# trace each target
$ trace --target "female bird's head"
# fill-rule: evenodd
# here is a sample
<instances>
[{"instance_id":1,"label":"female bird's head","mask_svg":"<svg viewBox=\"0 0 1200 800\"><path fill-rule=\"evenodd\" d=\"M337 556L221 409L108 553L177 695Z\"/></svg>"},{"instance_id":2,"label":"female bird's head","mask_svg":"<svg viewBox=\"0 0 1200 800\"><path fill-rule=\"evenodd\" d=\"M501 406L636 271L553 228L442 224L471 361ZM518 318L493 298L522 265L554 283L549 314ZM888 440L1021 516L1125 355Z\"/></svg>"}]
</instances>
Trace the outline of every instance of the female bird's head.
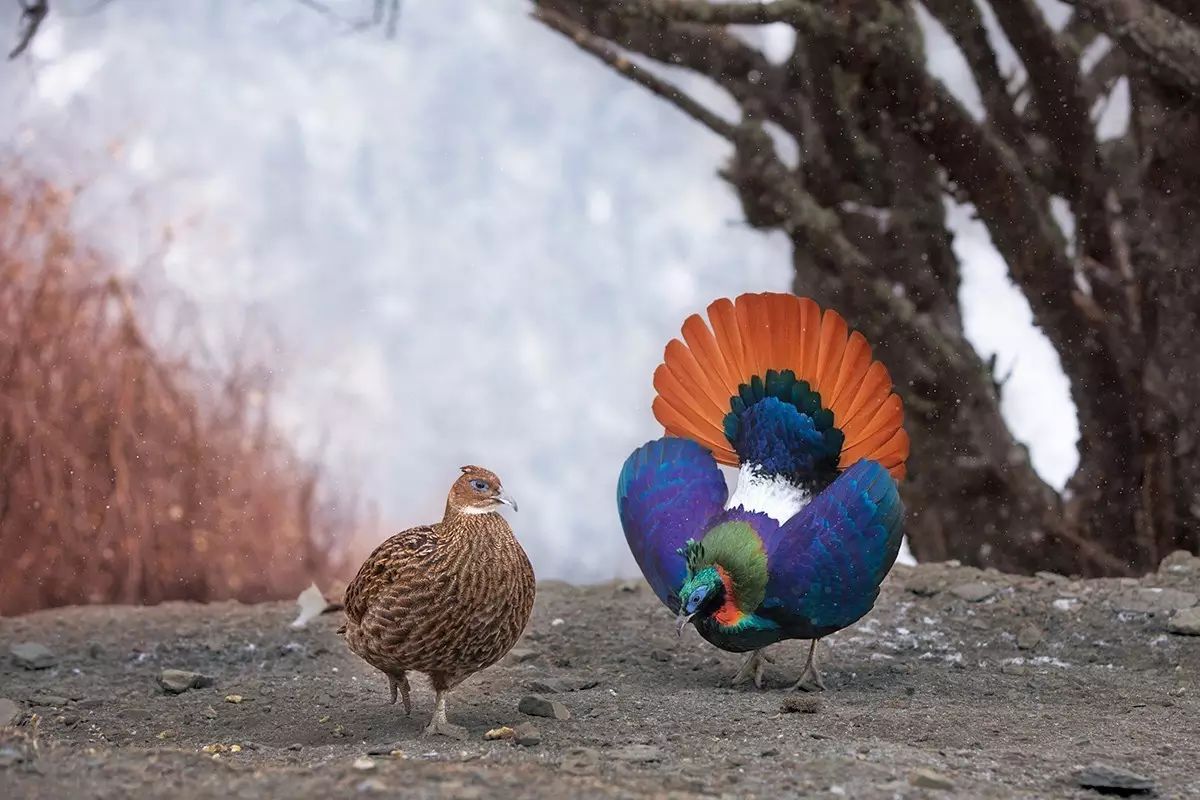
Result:
<instances>
[{"instance_id":1,"label":"female bird's head","mask_svg":"<svg viewBox=\"0 0 1200 800\"><path fill-rule=\"evenodd\" d=\"M508 505L517 510L517 503L504 492L500 480L496 474L484 468L472 465L460 467L463 474L454 482L449 494L447 504L448 509L460 513L471 515L477 515L495 512L501 505Z\"/></svg>"},{"instance_id":2,"label":"female bird's head","mask_svg":"<svg viewBox=\"0 0 1200 800\"><path fill-rule=\"evenodd\" d=\"M703 618L716 612L724 603L726 590L725 583L716 565L710 565L698 570L685 581L679 593L680 607L677 619L677 633L682 633L682 629L696 617Z\"/></svg>"}]
</instances>

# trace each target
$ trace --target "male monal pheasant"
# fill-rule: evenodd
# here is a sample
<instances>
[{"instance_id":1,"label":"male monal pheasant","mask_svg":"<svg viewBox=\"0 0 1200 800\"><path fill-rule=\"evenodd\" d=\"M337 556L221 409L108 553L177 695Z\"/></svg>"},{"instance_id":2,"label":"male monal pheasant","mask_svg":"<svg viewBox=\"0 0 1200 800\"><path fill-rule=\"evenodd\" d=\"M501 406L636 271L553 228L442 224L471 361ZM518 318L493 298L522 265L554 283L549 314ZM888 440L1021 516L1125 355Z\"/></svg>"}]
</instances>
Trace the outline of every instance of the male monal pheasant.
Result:
<instances>
[{"instance_id":1,"label":"male monal pheasant","mask_svg":"<svg viewBox=\"0 0 1200 800\"><path fill-rule=\"evenodd\" d=\"M409 670L427 674L436 693L434 714L426 732L461 738L466 732L446 720L446 693L467 677L499 661L518 641L529 619L535 596L535 578L529 561L507 522L496 511L504 505L518 507L504 492L497 475L481 467L465 466L449 493L443 519L440 523L408 529L384 541L366 560L345 592L346 625L341 629L351 650L388 677L393 704L399 690L406 712L411 714Z\"/></svg>"},{"instance_id":2,"label":"male monal pheasant","mask_svg":"<svg viewBox=\"0 0 1200 800\"><path fill-rule=\"evenodd\" d=\"M813 300L784 294L749 294L713 302L707 309L711 329L698 314L688 318L654 374L653 412L668 434L635 450L625 463L617 484L620 517L633 556L656 594L677 616L679 631L692 622L705 640L726 651L751 653L733 682L762 684L763 648L785 639L811 639L807 664L795 688L824 687L815 659L817 640L856 622L873 607L881 582L894 563L901 541L903 508L896 489L905 472L910 440L902 425L902 405L884 365L872 359L869 343L833 310L822 311ZM718 463L740 467L736 489L730 497Z\"/></svg>"}]
</instances>

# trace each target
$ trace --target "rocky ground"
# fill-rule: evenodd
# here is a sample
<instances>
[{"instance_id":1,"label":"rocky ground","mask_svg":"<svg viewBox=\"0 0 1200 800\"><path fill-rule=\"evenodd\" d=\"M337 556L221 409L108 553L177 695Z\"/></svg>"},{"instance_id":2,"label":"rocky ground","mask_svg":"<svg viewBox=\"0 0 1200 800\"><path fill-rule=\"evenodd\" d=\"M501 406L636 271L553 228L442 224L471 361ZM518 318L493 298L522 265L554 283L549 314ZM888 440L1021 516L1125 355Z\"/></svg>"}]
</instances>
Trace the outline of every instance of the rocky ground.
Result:
<instances>
[{"instance_id":1,"label":"rocky ground","mask_svg":"<svg viewBox=\"0 0 1200 800\"><path fill-rule=\"evenodd\" d=\"M302 630L292 630L295 604L71 608L0 620L0 740L0 796L5 798L254 797L389 796L478 798L496 796L537 797L1099 797L1118 790L1168 797L1200 797L1200 560L1180 554L1145 579L1074 581L1047 573L1028 579L949 565L895 568L872 615L822 644L828 691L812 696L787 691L803 665L806 643L778 645L765 689L726 687L740 657L713 650L690 629L677 639L670 616L640 582L580 587L543 583L529 633L504 663L469 681L452 697L451 718L471 732L465 741L419 736L433 699L424 682L416 685L414 716L386 703L386 681L349 653L335 633L341 612L322 615ZM486 732L505 725L515 729L518 739L486 740Z\"/></svg>"}]
</instances>

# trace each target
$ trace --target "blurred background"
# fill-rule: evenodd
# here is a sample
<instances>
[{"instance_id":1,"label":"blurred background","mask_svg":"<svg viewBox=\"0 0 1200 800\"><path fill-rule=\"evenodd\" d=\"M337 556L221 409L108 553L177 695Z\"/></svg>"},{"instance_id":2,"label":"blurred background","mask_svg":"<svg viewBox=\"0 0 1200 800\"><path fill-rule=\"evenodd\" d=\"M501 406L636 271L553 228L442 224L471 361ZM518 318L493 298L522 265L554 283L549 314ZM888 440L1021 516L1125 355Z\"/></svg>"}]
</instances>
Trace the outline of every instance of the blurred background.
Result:
<instances>
[{"instance_id":1,"label":"blurred background","mask_svg":"<svg viewBox=\"0 0 1200 800\"><path fill-rule=\"evenodd\" d=\"M1080 426L1061 352L1036 325L1027 285L1014 284L989 210L960 176L888 185L885 194L923 193L933 245L907 236L861 174L862 191L815 195L834 206L849 239L885 272L854 275L811 255L830 252L812 233L756 215L737 146L560 36L564 29L598 32L725 119L762 117L773 155L799 175L804 143L741 87L769 84L731 59L707 71L669 53L671 34L650 40L605 18L611 4L391 2L270 0L164 4L141 0L54 3L22 53L0 65L0 359L0 482L0 613L65 603L293 596L310 581L346 579L369 548L395 529L440 518L446 490L465 462L492 467L522 506L512 521L541 578L592 581L637 574L614 511L614 479L627 453L661 432L650 413L652 371L685 317L717 297L748 291L795 291L834 305L878 344L908 404L914 441L909 557L958 559L1028 569L1030 549L1045 549L1048 568L1089 573L1135 569L1141 556L1092 561L1044 541L1079 459ZM988 5L967 3L977 28L955 26L949 3L906 6L922 70L980 127L994 111L996 77L1011 107L1030 106L1026 66ZM1097 148L1129 136L1131 88L1118 69L1088 112ZM722 31L774 71L796 64L798 30L784 23ZM1098 47L1089 70L1112 46L1061 2L1042 0L1034 6L1047 33ZM953 372L914 352L911 313L962 346ZM1042 208L1060 248L1074 252L1078 214L1059 189ZM0 40L15 47L31 21L16 4L0 6ZM976 442L948 424L938 405L980 407ZM941 271L936 292L900 270L918 256ZM982 462L998 472L949 486L936 468L963 474ZM863 299L887 284L911 315ZM989 47L994 76L973 47ZM699 42L728 56L727 40ZM903 138L883 125L870 135Z\"/></svg>"}]
</instances>

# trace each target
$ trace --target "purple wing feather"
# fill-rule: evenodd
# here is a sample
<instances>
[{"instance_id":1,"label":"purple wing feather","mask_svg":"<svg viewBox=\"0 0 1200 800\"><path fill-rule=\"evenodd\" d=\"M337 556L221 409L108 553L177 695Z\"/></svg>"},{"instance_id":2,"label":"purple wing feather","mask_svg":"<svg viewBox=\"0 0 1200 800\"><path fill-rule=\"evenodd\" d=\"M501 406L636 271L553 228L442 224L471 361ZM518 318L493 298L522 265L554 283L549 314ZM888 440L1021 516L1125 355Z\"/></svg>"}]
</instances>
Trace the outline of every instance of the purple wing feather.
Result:
<instances>
[{"instance_id":1,"label":"purple wing feather","mask_svg":"<svg viewBox=\"0 0 1200 800\"><path fill-rule=\"evenodd\" d=\"M621 521L630 549L645 577L661 601L675 612L679 607L678 593L685 579L686 567L684 558L677 552L689 538L699 539L707 529L707 523L722 510L727 497L727 486L711 452L689 439L665 437L647 443L633 452L625 462L619 477L617 499Z\"/></svg>"},{"instance_id":2,"label":"purple wing feather","mask_svg":"<svg viewBox=\"0 0 1200 800\"><path fill-rule=\"evenodd\" d=\"M879 586L894 562L901 542L903 509L894 480L878 462L862 460L852 466L766 541L769 577L764 607L770 616L793 619L798 624L806 624L818 635L848 626L869 611L877 598Z\"/></svg>"}]
</instances>

